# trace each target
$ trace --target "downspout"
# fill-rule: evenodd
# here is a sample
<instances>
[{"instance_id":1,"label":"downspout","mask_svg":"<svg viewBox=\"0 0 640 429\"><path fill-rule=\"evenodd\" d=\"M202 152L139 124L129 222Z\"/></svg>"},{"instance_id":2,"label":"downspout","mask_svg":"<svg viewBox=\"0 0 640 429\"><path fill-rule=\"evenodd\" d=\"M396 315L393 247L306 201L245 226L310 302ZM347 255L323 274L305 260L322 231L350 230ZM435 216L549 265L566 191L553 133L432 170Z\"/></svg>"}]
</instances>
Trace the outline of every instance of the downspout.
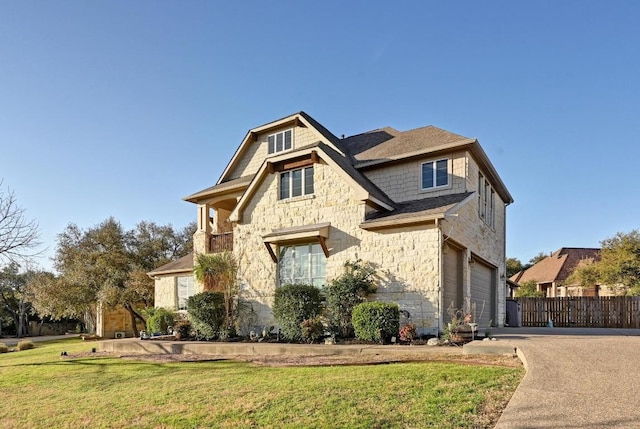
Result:
<instances>
[{"instance_id":1,"label":"downspout","mask_svg":"<svg viewBox=\"0 0 640 429\"><path fill-rule=\"evenodd\" d=\"M438 259L437 264L439 273L438 286L438 302L437 335L439 336L441 331L441 327L443 315L441 309L442 309L443 295L443 269L442 262L443 240L441 226L439 220L441 219L435 218L435 224L438 231Z\"/></svg>"}]
</instances>

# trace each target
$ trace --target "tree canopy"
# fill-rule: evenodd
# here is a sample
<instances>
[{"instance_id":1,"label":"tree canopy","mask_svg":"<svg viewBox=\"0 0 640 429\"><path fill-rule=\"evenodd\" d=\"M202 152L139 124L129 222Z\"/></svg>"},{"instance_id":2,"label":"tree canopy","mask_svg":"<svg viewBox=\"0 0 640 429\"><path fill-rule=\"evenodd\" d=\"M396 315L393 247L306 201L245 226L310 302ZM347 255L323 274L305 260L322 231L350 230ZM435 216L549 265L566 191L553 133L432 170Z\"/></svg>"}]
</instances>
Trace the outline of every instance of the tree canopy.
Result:
<instances>
[{"instance_id":1,"label":"tree canopy","mask_svg":"<svg viewBox=\"0 0 640 429\"><path fill-rule=\"evenodd\" d=\"M56 319L63 317L83 317L88 324L95 323L95 304L99 302L110 308L121 305L129 312L135 331L136 321L144 322L144 318L139 311L140 307L153 306L153 282L146 273L172 260L187 254L192 250L192 234L195 227L191 224L177 232L171 225L159 226L152 222L140 222L133 230L125 230L117 220L111 217L91 228L83 229L72 223L56 238L58 242L54 259L54 267L61 274L57 277L40 275L30 288L35 306L38 312Z\"/></svg>"},{"instance_id":2,"label":"tree canopy","mask_svg":"<svg viewBox=\"0 0 640 429\"><path fill-rule=\"evenodd\" d=\"M618 289L632 295L640 295L640 231L633 230L628 233L618 232L615 236L606 239L601 242L602 247L600 260L583 264L576 269L569 280L579 283L584 287L592 286L598 283Z\"/></svg>"},{"instance_id":3,"label":"tree canopy","mask_svg":"<svg viewBox=\"0 0 640 429\"><path fill-rule=\"evenodd\" d=\"M18 205L16 195L11 191L4 191L0 189L0 261L13 262L26 259L37 254L35 250L40 244L39 239L39 230L38 225L34 220L30 220L26 217L24 209ZM0 179L0 187L3 185Z\"/></svg>"}]
</instances>

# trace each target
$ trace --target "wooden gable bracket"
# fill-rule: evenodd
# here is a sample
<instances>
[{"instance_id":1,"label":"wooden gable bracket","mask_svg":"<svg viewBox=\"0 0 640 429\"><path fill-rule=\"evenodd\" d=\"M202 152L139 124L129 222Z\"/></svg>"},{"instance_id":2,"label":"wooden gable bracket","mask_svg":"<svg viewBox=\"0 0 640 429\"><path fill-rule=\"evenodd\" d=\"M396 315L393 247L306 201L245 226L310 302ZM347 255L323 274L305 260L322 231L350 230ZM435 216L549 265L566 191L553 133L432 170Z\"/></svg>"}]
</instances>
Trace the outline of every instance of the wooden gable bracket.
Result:
<instances>
[{"instance_id":1,"label":"wooden gable bracket","mask_svg":"<svg viewBox=\"0 0 640 429\"><path fill-rule=\"evenodd\" d=\"M318 236L317 238L322 248L326 258L329 258L329 252L328 248L326 244L326 240L324 236Z\"/></svg>"},{"instance_id":2,"label":"wooden gable bracket","mask_svg":"<svg viewBox=\"0 0 640 429\"><path fill-rule=\"evenodd\" d=\"M274 251L269 242L264 242L265 245L270 255L270 256L274 263L277 263L277 257Z\"/></svg>"},{"instance_id":3,"label":"wooden gable bracket","mask_svg":"<svg viewBox=\"0 0 640 429\"><path fill-rule=\"evenodd\" d=\"M277 171L276 167L273 162L267 162L267 167L266 167L268 174L273 174Z\"/></svg>"}]
</instances>

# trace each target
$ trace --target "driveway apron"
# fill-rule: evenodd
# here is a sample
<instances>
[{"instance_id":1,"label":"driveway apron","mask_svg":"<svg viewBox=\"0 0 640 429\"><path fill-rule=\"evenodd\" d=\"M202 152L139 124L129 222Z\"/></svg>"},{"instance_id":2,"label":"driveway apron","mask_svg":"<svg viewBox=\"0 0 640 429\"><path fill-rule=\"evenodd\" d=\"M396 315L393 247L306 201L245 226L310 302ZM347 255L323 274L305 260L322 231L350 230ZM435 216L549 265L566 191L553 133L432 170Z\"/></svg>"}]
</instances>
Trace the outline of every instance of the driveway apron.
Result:
<instances>
[{"instance_id":1,"label":"driveway apron","mask_svg":"<svg viewBox=\"0 0 640 429\"><path fill-rule=\"evenodd\" d=\"M557 328L504 328L495 333L499 341L507 341L514 345L524 357L527 374L513 396L496 426L500 429L515 428L640 428L640 330Z\"/></svg>"}]
</instances>

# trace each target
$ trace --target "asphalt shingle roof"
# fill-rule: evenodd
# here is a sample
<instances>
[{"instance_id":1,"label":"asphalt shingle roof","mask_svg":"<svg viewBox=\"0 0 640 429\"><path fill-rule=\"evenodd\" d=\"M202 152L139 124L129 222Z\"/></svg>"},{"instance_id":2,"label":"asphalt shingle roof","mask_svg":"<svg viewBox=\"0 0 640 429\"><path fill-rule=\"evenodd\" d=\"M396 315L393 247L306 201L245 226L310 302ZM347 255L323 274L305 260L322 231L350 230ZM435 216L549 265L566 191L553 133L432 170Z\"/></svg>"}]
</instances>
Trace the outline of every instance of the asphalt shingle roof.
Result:
<instances>
[{"instance_id":1,"label":"asphalt shingle roof","mask_svg":"<svg viewBox=\"0 0 640 429\"><path fill-rule=\"evenodd\" d=\"M590 261L598 260L600 256L600 249L592 248L571 248L563 247L553 253L526 270L519 272L509 279L519 284L533 280L539 283L561 282L566 280L580 264Z\"/></svg>"},{"instance_id":2,"label":"asphalt shingle roof","mask_svg":"<svg viewBox=\"0 0 640 429\"><path fill-rule=\"evenodd\" d=\"M433 126L424 127L402 132L389 127L371 131L343 139L342 143L356 162L360 163L391 159L401 159L403 156L426 151L457 142L466 143L474 140Z\"/></svg>"},{"instance_id":3,"label":"asphalt shingle roof","mask_svg":"<svg viewBox=\"0 0 640 429\"><path fill-rule=\"evenodd\" d=\"M391 212L379 212L370 214L362 225L371 224L380 221L406 220L415 217L426 217L432 215L434 216L443 214L470 196L473 192L466 192L464 193L452 194L409 201L401 203L396 203L397 209Z\"/></svg>"},{"instance_id":4,"label":"asphalt shingle roof","mask_svg":"<svg viewBox=\"0 0 640 429\"><path fill-rule=\"evenodd\" d=\"M193 270L193 253L189 253L189 254L174 261L168 263L155 269L147 274L151 276L168 273L181 272L187 272Z\"/></svg>"}]
</instances>

